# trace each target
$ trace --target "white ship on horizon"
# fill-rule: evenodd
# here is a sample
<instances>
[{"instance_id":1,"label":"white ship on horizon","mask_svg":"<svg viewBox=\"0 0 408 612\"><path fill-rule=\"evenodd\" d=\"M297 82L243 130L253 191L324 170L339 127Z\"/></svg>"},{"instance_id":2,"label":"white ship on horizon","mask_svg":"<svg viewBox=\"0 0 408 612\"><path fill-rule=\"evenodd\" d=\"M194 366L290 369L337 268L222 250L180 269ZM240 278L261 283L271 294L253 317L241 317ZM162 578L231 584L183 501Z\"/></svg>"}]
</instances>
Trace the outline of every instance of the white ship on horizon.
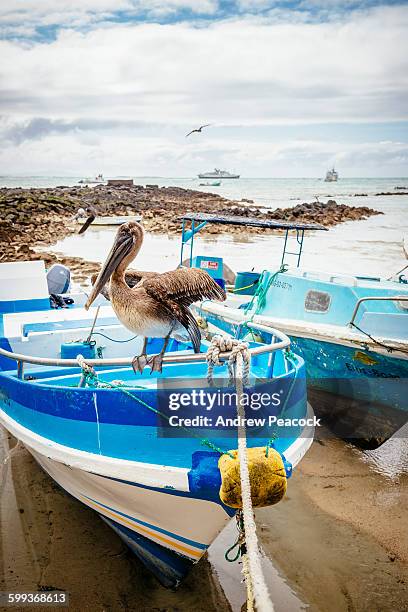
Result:
<instances>
[{"instance_id":1,"label":"white ship on horizon","mask_svg":"<svg viewBox=\"0 0 408 612\"><path fill-rule=\"evenodd\" d=\"M335 182L338 180L339 176L337 172L334 167L332 169L327 171L325 179L325 182Z\"/></svg>"},{"instance_id":2,"label":"white ship on horizon","mask_svg":"<svg viewBox=\"0 0 408 612\"><path fill-rule=\"evenodd\" d=\"M100 173L94 177L90 178L85 178L78 181L78 183L83 184L101 184L105 183L105 180L102 173Z\"/></svg>"},{"instance_id":3,"label":"white ship on horizon","mask_svg":"<svg viewBox=\"0 0 408 612\"><path fill-rule=\"evenodd\" d=\"M198 178L203 179L236 179L240 178L240 175L231 173L225 170L221 170L216 168L212 171L199 174L198 173Z\"/></svg>"}]
</instances>

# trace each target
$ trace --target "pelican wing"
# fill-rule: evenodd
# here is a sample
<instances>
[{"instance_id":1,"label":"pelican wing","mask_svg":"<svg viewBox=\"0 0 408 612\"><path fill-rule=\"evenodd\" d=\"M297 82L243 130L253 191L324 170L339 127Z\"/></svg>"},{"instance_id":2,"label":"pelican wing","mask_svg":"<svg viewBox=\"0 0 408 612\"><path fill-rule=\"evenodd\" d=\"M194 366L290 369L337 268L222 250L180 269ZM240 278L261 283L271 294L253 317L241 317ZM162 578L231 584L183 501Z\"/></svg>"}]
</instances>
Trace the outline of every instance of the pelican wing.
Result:
<instances>
[{"instance_id":1,"label":"pelican wing","mask_svg":"<svg viewBox=\"0 0 408 612\"><path fill-rule=\"evenodd\" d=\"M147 294L160 303L171 316L178 320L187 331L193 344L195 352L199 352L201 340L201 333L196 321L189 308L192 303L201 299L214 299L223 301L227 298L224 291L206 271L193 268L179 268L179 269L161 274L155 278L145 279L141 283Z\"/></svg>"},{"instance_id":2,"label":"pelican wing","mask_svg":"<svg viewBox=\"0 0 408 612\"><path fill-rule=\"evenodd\" d=\"M175 270L159 274L155 278L143 279L143 286L148 294L155 299L164 302L167 300L174 300L186 306L190 305L196 301L203 299L214 299L223 301L227 298L225 292L206 271L195 268L179 268Z\"/></svg>"},{"instance_id":3,"label":"pelican wing","mask_svg":"<svg viewBox=\"0 0 408 612\"><path fill-rule=\"evenodd\" d=\"M138 284L142 279L151 279L156 277L161 274L157 272L147 271L143 271L128 269L125 273L125 280L128 286L132 288Z\"/></svg>"}]
</instances>

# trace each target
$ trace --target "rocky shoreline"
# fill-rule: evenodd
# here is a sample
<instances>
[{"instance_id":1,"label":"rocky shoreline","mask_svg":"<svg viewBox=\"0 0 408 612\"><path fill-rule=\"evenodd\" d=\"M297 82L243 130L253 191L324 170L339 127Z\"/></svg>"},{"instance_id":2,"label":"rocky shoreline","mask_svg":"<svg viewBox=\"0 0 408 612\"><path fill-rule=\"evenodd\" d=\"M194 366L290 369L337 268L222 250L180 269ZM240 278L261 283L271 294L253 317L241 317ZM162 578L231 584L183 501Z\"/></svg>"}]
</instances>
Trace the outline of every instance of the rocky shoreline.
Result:
<instances>
[{"instance_id":1,"label":"rocky shoreline","mask_svg":"<svg viewBox=\"0 0 408 612\"><path fill-rule=\"evenodd\" d=\"M180 232L180 217L187 212L203 212L221 215L229 215L311 223L317 222L329 227L345 221L358 220L382 213L367 207L355 207L337 203L333 200L299 204L291 208L265 209L255 205L251 200L233 201L216 194L176 187L140 186L102 186L90 187L22 188L0 188L0 262L42 258L47 265L59 261L73 269L75 281L83 281L98 268L98 264L73 257L59 257L53 253L34 251L36 247L48 246L71 234L77 233L79 227L72 219L79 208L94 207L101 216L142 214L145 231L174 235ZM242 235L263 233L263 229L228 226L209 225L203 233L220 234L225 232Z\"/></svg>"}]
</instances>

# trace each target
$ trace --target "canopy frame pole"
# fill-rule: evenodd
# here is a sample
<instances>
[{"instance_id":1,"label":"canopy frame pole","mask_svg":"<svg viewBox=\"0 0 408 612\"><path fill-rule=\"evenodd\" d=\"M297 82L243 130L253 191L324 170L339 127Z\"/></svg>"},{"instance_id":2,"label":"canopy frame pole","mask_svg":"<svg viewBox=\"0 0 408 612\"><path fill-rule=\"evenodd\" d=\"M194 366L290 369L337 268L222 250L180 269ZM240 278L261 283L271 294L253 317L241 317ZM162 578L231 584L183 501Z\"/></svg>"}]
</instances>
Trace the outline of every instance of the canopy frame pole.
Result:
<instances>
[{"instance_id":1,"label":"canopy frame pole","mask_svg":"<svg viewBox=\"0 0 408 612\"><path fill-rule=\"evenodd\" d=\"M182 237L180 257L180 262L179 266L181 267L183 264L184 249L187 244L190 243L189 263L189 267L192 267L193 256L194 242L194 237L207 225L207 221L203 221L196 226L194 219L190 220L191 224L191 228L187 229L186 223L187 219L183 216L182 225Z\"/></svg>"}]
</instances>

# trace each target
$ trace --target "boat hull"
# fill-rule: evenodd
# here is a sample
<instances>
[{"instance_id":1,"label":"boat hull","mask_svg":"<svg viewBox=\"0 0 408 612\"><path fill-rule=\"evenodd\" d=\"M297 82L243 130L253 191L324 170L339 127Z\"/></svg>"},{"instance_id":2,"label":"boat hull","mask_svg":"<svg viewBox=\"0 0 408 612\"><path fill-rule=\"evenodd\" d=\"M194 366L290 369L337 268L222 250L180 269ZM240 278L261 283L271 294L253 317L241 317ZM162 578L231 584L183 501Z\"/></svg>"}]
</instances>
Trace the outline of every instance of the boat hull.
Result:
<instances>
[{"instance_id":1,"label":"boat hull","mask_svg":"<svg viewBox=\"0 0 408 612\"><path fill-rule=\"evenodd\" d=\"M233 179L239 179L241 175L236 175L232 174L219 176L220 175L216 175L209 173L211 174L200 174L199 173L198 178L203 179L214 179L218 180Z\"/></svg>"},{"instance_id":2,"label":"boat hull","mask_svg":"<svg viewBox=\"0 0 408 612\"><path fill-rule=\"evenodd\" d=\"M318 415L322 417L333 433L345 439L360 440L362 445L368 447L376 447L397 432L408 421L408 401L405 388L405 382L408 378L408 360L389 355L384 355L369 353L355 347L302 337L291 337L292 345L295 351L305 359L308 385L308 396Z\"/></svg>"},{"instance_id":3,"label":"boat hull","mask_svg":"<svg viewBox=\"0 0 408 612\"><path fill-rule=\"evenodd\" d=\"M137 482L116 479L70 467L41 455L29 448L30 452L45 471L65 490L80 501L97 512L100 516L122 539L165 587L177 587L192 567L205 554L208 547L230 519L232 512L228 513L221 505L211 501L195 498L184 492L144 486Z\"/></svg>"},{"instance_id":4,"label":"boat hull","mask_svg":"<svg viewBox=\"0 0 408 612\"><path fill-rule=\"evenodd\" d=\"M58 376L54 386L44 383L19 380L13 373L2 373L0 377L0 423L13 435L23 443L41 466L63 489L94 510L110 525L165 586L176 587L192 566L199 560L236 511L223 505L218 494L221 483L221 476L218 468L219 452L205 449L198 438L161 438L158 434L156 416L125 394L107 389L79 389L75 384L78 374L66 375L63 388L58 386ZM291 438L280 438L273 443L293 467L300 461L313 441L314 428L307 425ZM306 404L303 376L292 386L287 412L311 419L314 414ZM236 448L237 442L235 437L215 439L222 449ZM249 446L266 445L266 439L248 439ZM156 395L140 391L142 397L151 402ZM115 370L103 378L119 376ZM298 359L301 370L305 366ZM121 378L126 374L122 368ZM41 375L36 369L35 377Z\"/></svg>"},{"instance_id":5,"label":"boat hull","mask_svg":"<svg viewBox=\"0 0 408 612\"><path fill-rule=\"evenodd\" d=\"M327 338L294 334L292 330L274 319L270 324L283 330L290 337L292 350L304 359L306 368L308 396L317 415L335 436L354 441L367 448L377 447L398 431L408 420L408 400L405 385L408 375L408 360L402 353L366 351L361 347L350 342L331 341ZM237 324L219 314L206 312L205 317L210 331L215 333L220 329L233 335L237 330ZM267 325L268 317L262 316L262 322Z\"/></svg>"}]
</instances>

